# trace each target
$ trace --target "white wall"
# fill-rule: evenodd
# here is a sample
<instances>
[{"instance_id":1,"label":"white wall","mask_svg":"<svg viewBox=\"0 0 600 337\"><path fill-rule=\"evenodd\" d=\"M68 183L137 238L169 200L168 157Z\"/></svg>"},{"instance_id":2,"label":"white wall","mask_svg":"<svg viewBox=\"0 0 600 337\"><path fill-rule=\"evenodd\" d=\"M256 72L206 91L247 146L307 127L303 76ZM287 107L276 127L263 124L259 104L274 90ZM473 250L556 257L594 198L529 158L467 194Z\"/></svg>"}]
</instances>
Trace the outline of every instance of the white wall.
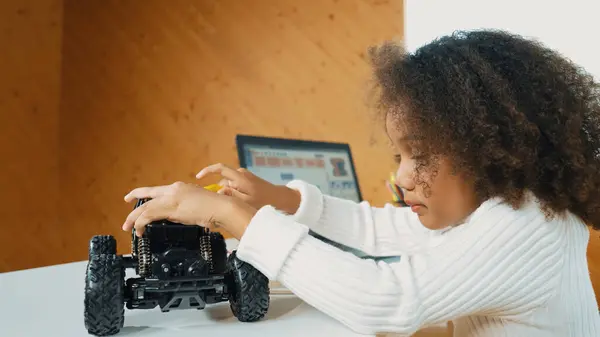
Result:
<instances>
[{"instance_id":1,"label":"white wall","mask_svg":"<svg viewBox=\"0 0 600 337\"><path fill-rule=\"evenodd\" d=\"M558 50L593 74L600 81L600 0L496 0L490 1L480 0L405 0L405 42L408 49L412 51L421 45L440 35L446 35L457 29L495 28L507 30L524 36L537 38L551 48Z\"/></svg>"}]
</instances>

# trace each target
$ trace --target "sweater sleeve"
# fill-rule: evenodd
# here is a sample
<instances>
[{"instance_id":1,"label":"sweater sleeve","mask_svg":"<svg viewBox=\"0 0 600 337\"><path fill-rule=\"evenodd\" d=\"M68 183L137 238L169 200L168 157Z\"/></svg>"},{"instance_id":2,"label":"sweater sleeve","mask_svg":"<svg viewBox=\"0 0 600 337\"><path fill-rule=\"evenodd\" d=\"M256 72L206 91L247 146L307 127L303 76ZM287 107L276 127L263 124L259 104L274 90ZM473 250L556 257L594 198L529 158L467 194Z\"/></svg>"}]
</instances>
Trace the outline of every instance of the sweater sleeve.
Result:
<instances>
[{"instance_id":1,"label":"sweater sleeve","mask_svg":"<svg viewBox=\"0 0 600 337\"><path fill-rule=\"evenodd\" d=\"M508 206L498 206L478 209L469 222L446 232L443 243L401 258L399 262L387 263L370 259L362 259L324 243L308 235L308 228L268 206L261 208L249 225L239 244L238 257L254 266L272 280L276 279L307 303L336 319L358 333L372 334L386 332L411 334L424 326L441 323L467 315L498 315L514 319L541 307L555 293L562 261L561 223L547 222L541 212L533 210L514 211Z\"/></svg>"},{"instance_id":2,"label":"sweater sleeve","mask_svg":"<svg viewBox=\"0 0 600 337\"><path fill-rule=\"evenodd\" d=\"M312 231L330 240L361 251L372 257L385 256L400 256L419 249L431 236L435 236L436 233L422 226L416 214L406 207L398 207L388 204L383 207L373 207L366 201L358 203L345 199L325 195L315 186L299 180L295 180L287 184L287 186L300 192L301 200L298 210L292 216L294 220L306 226Z\"/></svg>"}]
</instances>

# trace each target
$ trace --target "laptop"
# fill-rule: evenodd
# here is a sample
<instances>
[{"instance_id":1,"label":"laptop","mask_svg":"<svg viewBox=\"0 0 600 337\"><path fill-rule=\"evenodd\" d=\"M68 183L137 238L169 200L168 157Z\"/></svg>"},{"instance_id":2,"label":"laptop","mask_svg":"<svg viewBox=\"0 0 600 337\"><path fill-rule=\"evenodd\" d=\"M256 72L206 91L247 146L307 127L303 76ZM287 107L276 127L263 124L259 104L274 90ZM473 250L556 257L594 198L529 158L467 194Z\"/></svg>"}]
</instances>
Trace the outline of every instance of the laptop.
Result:
<instances>
[{"instance_id":1,"label":"laptop","mask_svg":"<svg viewBox=\"0 0 600 337\"><path fill-rule=\"evenodd\" d=\"M238 154L239 164L257 176L274 184L284 185L292 180L302 180L318 187L324 194L357 202L363 201L361 192L350 147L348 143L341 143L280 138L245 135L236 135L236 143Z\"/></svg>"}]
</instances>

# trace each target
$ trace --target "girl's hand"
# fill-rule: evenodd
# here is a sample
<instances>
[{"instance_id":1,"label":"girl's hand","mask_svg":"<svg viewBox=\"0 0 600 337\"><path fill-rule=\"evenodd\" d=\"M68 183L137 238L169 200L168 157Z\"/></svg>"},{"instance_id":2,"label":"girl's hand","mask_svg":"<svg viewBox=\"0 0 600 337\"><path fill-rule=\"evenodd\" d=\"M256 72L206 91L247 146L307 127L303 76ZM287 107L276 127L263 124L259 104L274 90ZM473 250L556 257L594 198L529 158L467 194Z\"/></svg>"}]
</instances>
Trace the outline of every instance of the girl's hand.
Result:
<instances>
[{"instance_id":1,"label":"girl's hand","mask_svg":"<svg viewBox=\"0 0 600 337\"><path fill-rule=\"evenodd\" d=\"M299 206L301 197L299 192L282 185L275 185L257 176L243 168L233 169L221 164L214 164L203 169L195 176L198 180L210 174L220 174L223 178L219 184L224 187L217 193L235 197L242 200L257 209L266 205L270 205L281 211L291 214L295 213Z\"/></svg>"},{"instance_id":2,"label":"girl's hand","mask_svg":"<svg viewBox=\"0 0 600 337\"><path fill-rule=\"evenodd\" d=\"M198 225L212 229L221 227L238 239L242 236L248 224L256 212L254 208L230 197L216 194L196 185L177 182L171 185L136 188L125 196L125 201L130 202L136 199L152 199L133 210L126 219L122 230L129 231L134 227L138 236L142 235L147 224L157 220L165 220L190 225Z\"/></svg>"}]
</instances>

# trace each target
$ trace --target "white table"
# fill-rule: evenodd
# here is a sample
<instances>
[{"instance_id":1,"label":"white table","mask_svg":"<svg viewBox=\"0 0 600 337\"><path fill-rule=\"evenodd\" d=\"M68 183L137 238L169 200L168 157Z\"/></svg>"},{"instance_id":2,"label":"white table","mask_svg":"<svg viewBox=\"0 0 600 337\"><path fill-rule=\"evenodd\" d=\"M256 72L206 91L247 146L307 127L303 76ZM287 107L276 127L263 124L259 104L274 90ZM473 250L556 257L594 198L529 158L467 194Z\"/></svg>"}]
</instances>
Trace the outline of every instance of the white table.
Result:
<instances>
[{"instance_id":1,"label":"white table","mask_svg":"<svg viewBox=\"0 0 600 337\"><path fill-rule=\"evenodd\" d=\"M280 336L343 337L362 336L354 333L336 321L305 303L293 295L272 295L268 315L262 321L251 323L240 323L231 313L228 302L208 306L203 310L186 310L163 313L157 308L150 310L125 310L125 326L117 336L172 337L195 337L208 336L213 337L242 336L246 337L259 336L263 337ZM86 261L0 274L0 337L61 337L90 336L84 327L83 315L84 282ZM228 242L228 246L234 247L236 242Z\"/></svg>"}]
</instances>

